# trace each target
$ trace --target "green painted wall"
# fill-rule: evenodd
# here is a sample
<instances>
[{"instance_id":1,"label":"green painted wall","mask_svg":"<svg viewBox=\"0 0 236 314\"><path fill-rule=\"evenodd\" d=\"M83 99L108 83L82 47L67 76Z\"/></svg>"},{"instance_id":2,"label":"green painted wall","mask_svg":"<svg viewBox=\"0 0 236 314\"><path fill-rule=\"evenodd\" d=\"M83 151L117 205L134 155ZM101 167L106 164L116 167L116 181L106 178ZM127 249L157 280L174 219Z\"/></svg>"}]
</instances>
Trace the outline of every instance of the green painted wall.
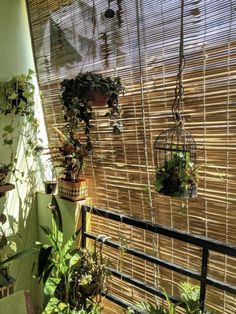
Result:
<instances>
[{"instance_id":1,"label":"green painted wall","mask_svg":"<svg viewBox=\"0 0 236 314\"><path fill-rule=\"evenodd\" d=\"M22 73L26 73L29 68L33 69L34 67L33 57L31 47L30 31L29 33L27 14L25 2L24 0L0 0L0 69L0 79L8 80L13 75Z\"/></svg>"},{"instance_id":2,"label":"green painted wall","mask_svg":"<svg viewBox=\"0 0 236 314\"><path fill-rule=\"evenodd\" d=\"M24 0L0 0L0 80L10 80L15 75L28 72L28 69L34 69L33 55L32 52L30 34L28 24L26 5ZM33 247L35 239L38 237L36 207L36 202L35 195L31 194L27 185L23 182L18 182L15 191L7 193L6 197L0 199L0 212L3 211L8 214L11 225L18 234L15 238L18 249ZM14 264L11 268L11 273L16 279L16 290L23 289L29 289L36 304L38 299L37 292L37 283L32 281L32 276L31 271L33 258L27 258ZM24 149L19 138L15 141L14 149L17 154L18 164L20 169L27 172L29 168L32 169L33 163L28 164L24 158ZM9 162L10 151L2 145L2 128L9 123L11 117L0 117L0 162ZM10 182L15 183L12 177Z\"/></svg>"},{"instance_id":3,"label":"green painted wall","mask_svg":"<svg viewBox=\"0 0 236 314\"><path fill-rule=\"evenodd\" d=\"M28 69L34 69L34 65L31 45L30 34L28 26L27 12L24 0L0 0L0 80L9 80L15 75L23 73L27 73ZM50 211L47 206L50 201L51 197L42 193L35 194L33 189L24 182L14 182L14 177L9 180L16 185L16 190L7 193L6 197L0 198L0 212L4 211L8 213L14 229L18 232L19 236L14 237L18 249L33 248L36 240L41 241L47 241L40 230L39 225L46 225L50 227L51 223L51 218ZM36 280L33 279L31 271L33 262L36 258L30 257L16 262L11 268L11 273L16 279L16 290L27 289L30 291L35 307L40 307L42 303L42 291ZM74 203L58 198L64 223L65 240L71 236L75 229L76 213L79 212L79 205L84 202ZM37 164L31 160L29 164L24 157L24 149L21 139L17 139L14 149L17 152L18 166L22 171L28 172L33 169L37 169ZM9 162L10 152L1 143L3 127L9 123L10 118L5 116L0 117L0 162ZM36 188L40 186L41 178L34 178L34 182L30 183ZM20 135L18 134L16 130L16 136Z\"/></svg>"}]
</instances>

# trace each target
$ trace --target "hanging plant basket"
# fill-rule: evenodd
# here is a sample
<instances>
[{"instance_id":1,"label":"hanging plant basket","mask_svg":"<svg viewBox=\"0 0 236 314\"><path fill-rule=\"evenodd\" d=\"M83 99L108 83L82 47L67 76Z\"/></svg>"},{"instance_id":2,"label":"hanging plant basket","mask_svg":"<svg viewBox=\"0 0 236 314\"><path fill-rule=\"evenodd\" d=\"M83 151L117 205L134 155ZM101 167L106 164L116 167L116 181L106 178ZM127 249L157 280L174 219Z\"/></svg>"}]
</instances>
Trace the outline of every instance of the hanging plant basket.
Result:
<instances>
[{"instance_id":1,"label":"hanging plant basket","mask_svg":"<svg viewBox=\"0 0 236 314\"><path fill-rule=\"evenodd\" d=\"M80 181L76 182L67 181L63 179L59 179L58 182L58 195L63 198L73 201L77 201L85 199L88 195L87 181L84 179L80 179L78 180Z\"/></svg>"},{"instance_id":2,"label":"hanging plant basket","mask_svg":"<svg viewBox=\"0 0 236 314\"><path fill-rule=\"evenodd\" d=\"M186 198L193 198L197 196L197 184L198 178L196 164L196 144L191 134L183 128L182 123L180 123L173 127L162 132L157 138L154 145L154 149L156 150L155 158L156 166L156 178L155 185L156 191L161 194L173 197Z\"/></svg>"}]
</instances>

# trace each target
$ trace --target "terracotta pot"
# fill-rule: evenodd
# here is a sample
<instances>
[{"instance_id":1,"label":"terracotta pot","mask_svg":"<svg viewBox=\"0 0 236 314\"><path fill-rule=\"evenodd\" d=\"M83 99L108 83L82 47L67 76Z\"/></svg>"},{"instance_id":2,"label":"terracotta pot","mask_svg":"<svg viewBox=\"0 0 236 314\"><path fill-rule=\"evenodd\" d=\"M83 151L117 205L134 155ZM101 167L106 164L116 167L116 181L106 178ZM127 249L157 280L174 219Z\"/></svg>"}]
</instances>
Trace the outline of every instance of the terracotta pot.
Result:
<instances>
[{"instance_id":1,"label":"terracotta pot","mask_svg":"<svg viewBox=\"0 0 236 314\"><path fill-rule=\"evenodd\" d=\"M88 195L88 192L87 183L85 179L81 179L77 182L73 182L62 180L64 179L59 179L58 182L58 195L63 198L73 201L77 201L85 199Z\"/></svg>"},{"instance_id":2,"label":"terracotta pot","mask_svg":"<svg viewBox=\"0 0 236 314\"><path fill-rule=\"evenodd\" d=\"M91 92L89 96L91 100L94 104L96 106L105 106L107 104L108 96L102 94L98 91L93 91L95 92Z\"/></svg>"}]
</instances>

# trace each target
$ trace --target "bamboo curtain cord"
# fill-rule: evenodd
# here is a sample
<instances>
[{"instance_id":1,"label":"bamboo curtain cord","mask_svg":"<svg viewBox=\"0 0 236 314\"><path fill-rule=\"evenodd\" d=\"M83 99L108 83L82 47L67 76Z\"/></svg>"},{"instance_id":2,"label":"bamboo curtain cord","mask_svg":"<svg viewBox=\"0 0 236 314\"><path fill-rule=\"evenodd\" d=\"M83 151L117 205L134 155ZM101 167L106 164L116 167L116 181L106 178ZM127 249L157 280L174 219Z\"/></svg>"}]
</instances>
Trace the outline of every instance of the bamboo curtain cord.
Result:
<instances>
[{"instance_id":1,"label":"bamboo curtain cord","mask_svg":"<svg viewBox=\"0 0 236 314\"><path fill-rule=\"evenodd\" d=\"M62 127L64 123L59 97L60 93L60 82L65 78L75 77L83 65L83 72L88 71L120 76L126 87L126 94L120 97L122 112L123 133L118 136L111 134L112 127L108 119L103 116L108 108L95 108L96 114L95 128L92 132L94 147L94 155L85 168L85 175L89 182L90 195L94 205L191 232L204 235L230 243L236 243L236 105L236 5L234 0L185 0L184 19L184 48L186 65L183 73L184 95L184 105L181 109L185 122L185 128L191 132L197 143L198 150L197 154L200 178L197 199L189 200L172 199L156 193L154 187L154 175L153 146L156 136L164 129L173 126L171 107L173 103L178 67L179 38L181 1L165 0L128 0L118 1L122 7L121 18L122 22L119 27L117 17L113 20L104 19L103 14L108 7L107 0L96 0L96 27L93 35L93 1L55 0L27 0L37 70L50 144L56 143L57 139L53 127ZM198 271L201 253L198 248L162 237L156 238L151 234L98 218L92 218L92 231L99 234L107 234L122 244L137 248L153 255L153 244L156 254L160 257ZM122 253L123 271L152 284L166 288L169 293L179 294L175 285L187 278L161 268L155 269L154 265L132 258L125 253L115 252L108 248L107 253L111 258L115 267L121 267L120 263ZM235 260L227 257L215 255L209 269L209 274L236 285ZM233 314L236 306L235 296L210 288L207 297L208 307L220 313ZM152 300L150 295L114 279L112 289L117 294L133 302L145 298ZM114 11L118 10L117 0L109 2ZM108 47L104 46L102 35L106 34ZM104 60L108 52L108 66ZM89 53L85 59L89 47Z\"/></svg>"}]
</instances>

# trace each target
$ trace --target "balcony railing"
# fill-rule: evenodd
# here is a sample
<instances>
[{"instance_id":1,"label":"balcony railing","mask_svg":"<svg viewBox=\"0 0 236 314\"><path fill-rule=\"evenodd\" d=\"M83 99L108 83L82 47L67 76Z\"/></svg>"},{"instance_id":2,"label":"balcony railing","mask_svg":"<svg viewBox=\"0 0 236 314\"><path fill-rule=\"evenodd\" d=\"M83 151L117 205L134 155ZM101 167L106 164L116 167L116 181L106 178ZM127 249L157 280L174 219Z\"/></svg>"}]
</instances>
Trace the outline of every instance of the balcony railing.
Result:
<instances>
[{"instance_id":1,"label":"balcony railing","mask_svg":"<svg viewBox=\"0 0 236 314\"><path fill-rule=\"evenodd\" d=\"M223 290L236 295L236 286L231 285L207 275L210 257L209 251L215 252L234 257L236 257L236 246L231 245L201 236L192 234L172 228L146 221L140 220L117 213L97 208L91 206L83 205L82 208L82 247L86 247L86 239L88 238L94 240L103 241L103 240L94 234L87 232L86 227L86 218L88 213L96 215L131 226L148 231L174 239L176 239L196 246L202 248L201 265L201 272L197 272L189 269L186 269L176 264L170 262L147 254L138 250L131 248L126 248L126 253L137 257L181 274L188 276L197 280L200 282L200 301L203 311L205 302L206 292L207 285L213 286L221 290ZM118 271L112 268L111 269L112 274L117 277L158 297L165 298L163 292L159 289ZM114 295L108 294L105 296L113 302L125 308L132 307L132 305ZM116 249L120 249L120 244L109 239L104 241L104 245L105 244ZM169 298L175 303L179 302L179 300L169 294Z\"/></svg>"}]
</instances>

